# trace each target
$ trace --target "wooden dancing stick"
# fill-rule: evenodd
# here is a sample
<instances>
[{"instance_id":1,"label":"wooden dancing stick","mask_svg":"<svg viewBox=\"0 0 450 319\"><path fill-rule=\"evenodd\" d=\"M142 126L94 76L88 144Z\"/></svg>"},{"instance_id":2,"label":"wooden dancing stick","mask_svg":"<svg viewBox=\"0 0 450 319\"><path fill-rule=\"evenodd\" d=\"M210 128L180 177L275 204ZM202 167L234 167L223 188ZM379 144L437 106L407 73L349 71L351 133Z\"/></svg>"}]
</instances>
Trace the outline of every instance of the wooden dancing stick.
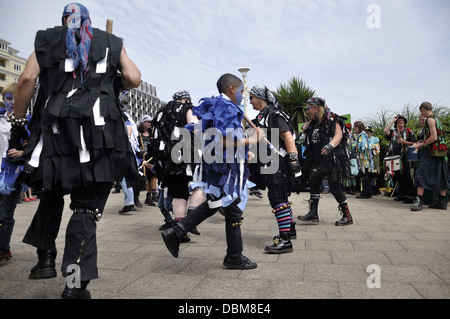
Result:
<instances>
[{"instance_id":1,"label":"wooden dancing stick","mask_svg":"<svg viewBox=\"0 0 450 319\"><path fill-rule=\"evenodd\" d=\"M153 158L152 156L151 158L143 162L142 165L143 166L149 163Z\"/></svg>"},{"instance_id":2,"label":"wooden dancing stick","mask_svg":"<svg viewBox=\"0 0 450 319\"><path fill-rule=\"evenodd\" d=\"M112 34L113 28L113 20L109 19L107 19L106 24L106 32Z\"/></svg>"}]
</instances>

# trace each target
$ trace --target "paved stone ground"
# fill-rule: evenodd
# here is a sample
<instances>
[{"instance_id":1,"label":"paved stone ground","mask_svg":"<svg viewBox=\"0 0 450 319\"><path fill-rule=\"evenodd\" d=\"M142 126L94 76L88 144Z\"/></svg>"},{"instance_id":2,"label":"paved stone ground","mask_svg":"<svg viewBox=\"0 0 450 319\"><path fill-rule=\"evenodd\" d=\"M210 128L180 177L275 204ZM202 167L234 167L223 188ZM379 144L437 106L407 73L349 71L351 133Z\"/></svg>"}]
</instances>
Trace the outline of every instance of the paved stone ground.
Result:
<instances>
[{"instance_id":1,"label":"paved stone ground","mask_svg":"<svg viewBox=\"0 0 450 319\"><path fill-rule=\"evenodd\" d=\"M270 210L267 198L250 197L242 227L245 255L258 264L255 270L227 270L222 264L226 248L225 242L224 219L219 213L198 226L201 236L191 236L192 242L181 245L180 258L173 258L164 245L158 227L164 222L158 208L146 206L125 216L117 214L123 203L123 193L110 195L102 221L98 224L99 272L100 278L90 283L89 288L94 299L295 299L311 298L391 299L396 298L411 299L450 298L450 211L426 209L420 212L410 212L410 204L399 203L388 197L377 196L367 200L349 196L349 207L355 221L353 225L345 227L334 226L334 222L340 218L336 203L331 194L323 194L319 206L320 222L316 225L304 225L296 217L307 212L306 194L292 195L298 235L292 253L277 255L265 254L263 250L277 232L276 221ZM58 299L66 280L58 274L57 278L37 281L28 279L29 270L37 263L35 249L21 242L38 204L38 202L19 204L15 216L16 222L11 244L13 257L9 262L0 264L0 299ZM57 269L61 264L66 224L71 214L66 196L66 206L57 244L58 252ZM369 265L379 265L381 288L368 289L367 281L372 272L368 272Z\"/></svg>"}]
</instances>

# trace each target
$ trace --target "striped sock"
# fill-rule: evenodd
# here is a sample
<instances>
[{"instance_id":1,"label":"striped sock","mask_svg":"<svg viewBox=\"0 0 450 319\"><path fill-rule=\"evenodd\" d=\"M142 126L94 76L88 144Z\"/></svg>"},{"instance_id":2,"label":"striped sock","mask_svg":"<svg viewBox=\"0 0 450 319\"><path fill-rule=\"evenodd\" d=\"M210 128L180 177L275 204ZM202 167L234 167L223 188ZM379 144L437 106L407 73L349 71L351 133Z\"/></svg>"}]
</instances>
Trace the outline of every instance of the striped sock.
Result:
<instances>
[{"instance_id":1,"label":"striped sock","mask_svg":"<svg viewBox=\"0 0 450 319\"><path fill-rule=\"evenodd\" d=\"M283 205L287 204L287 207L281 210L276 212L275 215L278 224L279 232L290 232L290 226L292 219L292 211L290 206L289 203L285 203L278 205L275 209L280 207Z\"/></svg>"}]
</instances>

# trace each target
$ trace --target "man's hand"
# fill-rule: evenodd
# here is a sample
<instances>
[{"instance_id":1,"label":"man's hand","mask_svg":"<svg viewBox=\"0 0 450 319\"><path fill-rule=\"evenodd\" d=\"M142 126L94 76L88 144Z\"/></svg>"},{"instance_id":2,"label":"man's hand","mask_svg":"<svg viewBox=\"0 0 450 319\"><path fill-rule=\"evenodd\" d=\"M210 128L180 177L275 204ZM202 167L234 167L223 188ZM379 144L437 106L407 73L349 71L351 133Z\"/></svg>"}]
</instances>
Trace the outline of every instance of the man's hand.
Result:
<instances>
[{"instance_id":1,"label":"man's hand","mask_svg":"<svg viewBox=\"0 0 450 319\"><path fill-rule=\"evenodd\" d=\"M328 144L324 146L321 151L321 155L327 155L335 148L330 144Z\"/></svg>"},{"instance_id":2,"label":"man's hand","mask_svg":"<svg viewBox=\"0 0 450 319\"><path fill-rule=\"evenodd\" d=\"M7 154L9 156L13 158L17 158L22 156L24 152L23 150L11 149L10 149Z\"/></svg>"},{"instance_id":3,"label":"man's hand","mask_svg":"<svg viewBox=\"0 0 450 319\"><path fill-rule=\"evenodd\" d=\"M266 137L265 132L260 128L256 128L254 134L252 134L249 138L249 144L255 144L259 142L260 141Z\"/></svg>"},{"instance_id":4,"label":"man's hand","mask_svg":"<svg viewBox=\"0 0 450 319\"><path fill-rule=\"evenodd\" d=\"M298 154L296 153L290 153L288 154L289 158L289 166L291 173L295 175L301 171L301 167L300 163L298 159Z\"/></svg>"}]
</instances>

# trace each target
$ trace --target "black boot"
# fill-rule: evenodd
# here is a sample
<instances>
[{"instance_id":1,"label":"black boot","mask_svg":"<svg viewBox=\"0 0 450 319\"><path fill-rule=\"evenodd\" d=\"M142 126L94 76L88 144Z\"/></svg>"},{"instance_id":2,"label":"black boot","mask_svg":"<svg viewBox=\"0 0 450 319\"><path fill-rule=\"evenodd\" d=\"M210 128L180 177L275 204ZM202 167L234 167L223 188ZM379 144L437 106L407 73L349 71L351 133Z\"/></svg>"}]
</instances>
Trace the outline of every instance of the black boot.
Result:
<instances>
[{"instance_id":1,"label":"black boot","mask_svg":"<svg viewBox=\"0 0 450 319\"><path fill-rule=\"evenodd\" d=\"M291 222L290 227L290 239L296 239L297 237L297 235L295 227L296 223L295 222Z\"/></svg>"},{"instance_id":2,"label":"black boot","mask_svg":"<svg viewBox=\"0 0 450 319\"><path fill-rule=\"evenodd\" d=\"M135 208L133 204L132 205L128 205L123 207L122 210L119 211L119 214L125 214L132 211L135 211Z\"/></svg>"},{"instance_id":3,"label":"black boot","mask_svg":"<svg viewBox=\"0 0 450 319\"><path fill-rule=\"evenodd\" d=\"M189 230L189 232L195 235L200 235L200 232L198 231L196 226L195 226ZM187 216L188 215L194 210L188 210L187 212Z\"/></svg>"},{"instance_id":4,"label":"black boot","mask_svg":"<svg viewBox=\"0 0 450 319\"><path fill-rule=\"evenodd\" d=\"M159 199L159 194L158 190L152 190L151 193L151 200L156 203L158 203Z\"/></svg>"},{"instance_id":5,"label":"black boot","mask_svg":"<svg viewBox=\"0 0 450 319\"><path fill-rule=\"evenodd\" d=\"M411 211L420 211L424 208L422 207L423 201L423 196L417 196L412 207L411 206Z\"/></svg>"},{"instance_id":6,"label":"black boot","mask_svg":"<svg viewBox=\"0 0 450 319\"><path fill-rule=\"evenodd\" d=\"M224 259L223 264L226 268L231 269L240 269L245 270L257 268L257 264L252 261L242 254L243 250L243 244L241 230L242 220L232 219L226 217L226 231L227 253ZM238 209L233 206L233 210Z\"/></svg>"},{"instance_id":7,"label":"black boot","mask_svg":"<svg viewBox=\"0 0 450 319\"><path fill-rule=\"evenodd\" d=\"M158 228L160 229L158 230L162 231L166 230L174 226L175 224L174 220L169 220L171 221L165 221L165 224L164 224Z\"/></svg>"},{"instance_id":8,"label":"black boot","mask_svg":"<svg viewBox=\"0 0 450 319\"><path fill-rule=\"evenodd\" d=\"M334 223L337 226L344 226L348 225L353 224L353 220L351 215L350 214L347 203L344 203L339 205L339 209L342 215L342 218Z\"/></svg>"},{"instance_id":9,"label":"black boot","mask_svg":"<svg viewBox=\"0 0 450 319\"><path fill-rule=\"evenodd\" d=\"M140 202L139 197L139 193L134 192L134 205L137 207L143 207L143 204Z\"/></svg>"},{"instance_id":10,"label":"black boot","mask_svg":"<svg viewBox=\"0 0 450 319\"><path fill-rule=\"evenodd\" d=\"M319 222L318 211L318 207L319 199L309 199L310 209L308 213L304 216L298 216L298 219L302 221L317 222Z\"/></svg>"},{"instance_id":11,"label":"black boot","mask_svg":"<svg viewBox=\"0 0 450 319\"><path fill-rule=\"evenodd\" d=\"M146 198L144 202L146 205L151 206L156 206L156 205L152 200L152 194L150 193L146 193Z\"/></svg>"},{"instance_id":12,"label":"black boot","mask_svg":"<svg viewBox=\"0 0 450 319\"><path fill-rule=\"evenodd\" d=\"M38 258L38 262L31 270L29 275L29 279L45 279L57 277L57 273L55 267L55 261L57 253L56 249L46 250L37 249Z\"/></svg>"},{"instance_id":13,"label":"black boot","mask_svg":"<svg viewBox=\"0 0 450 319\"><path fill-rule=\"evenodd\" d=\"M111 192L114 194L120 193L120 189L121 189L120 183L118 183L116 182L114 187L114 191Z\"/></svg>"},{"instance_id":14,"label":"black boot","mask_svg":"<svg viewBox=\"0 0 450 319\"><path fill-rule=\"evenodd\" d=\"M91 297L90 293L86 288L89 282L90 281L82 281L80 286L82 287L78 288L69 288L66 284L66 286L62 293L60 298L63 299L91 299Z\"/></svg>"},{"instance_id":15,"label":"black boot","mask_svg":"<svg viewBox=\"0 0 450 319\"><path fill-rule=\"evenodd\" d=\"M176 234L175 229L172 227L162 232L161 234L165 244L170 253L177 259L178 255L180 244L180 240Z\"/></svg>"},{"instance_id":16,"label":"black boot","mask_svg":"<svg viewBox=\"0 0 450 319\"><path fill-rule=\"evenodd\" d=\"M438 195L438 201L435 203L429 205L428 207L434 209L448 210L447 209L447 196L445 195Z\"/></svg>"},{"instance_id":17,"label":"black boot","mask_svg":"<svg viewBox=\"0 0 450 319\"><path fill-rule=\"evenodd\" d=\"M266 246L265 249L266 252L271 253L278 254L292 252L293 248L293 246L290 240L290 232L279 232L281 233L273 238L274 244L270 246Z\"/></svg>"}]
</instances>

